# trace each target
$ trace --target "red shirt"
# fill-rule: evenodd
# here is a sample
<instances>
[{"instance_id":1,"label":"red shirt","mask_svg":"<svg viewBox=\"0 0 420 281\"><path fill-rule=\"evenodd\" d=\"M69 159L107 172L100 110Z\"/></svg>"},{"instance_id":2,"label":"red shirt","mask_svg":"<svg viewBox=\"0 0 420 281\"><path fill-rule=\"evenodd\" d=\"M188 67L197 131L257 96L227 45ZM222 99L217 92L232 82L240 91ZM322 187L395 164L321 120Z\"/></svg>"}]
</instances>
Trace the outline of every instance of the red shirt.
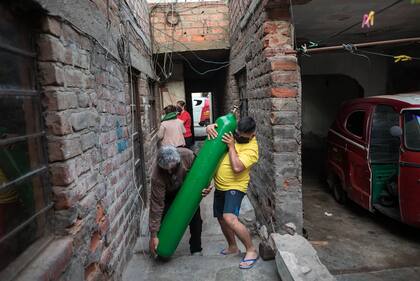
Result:
<instances>
[{"instance_id":1,"label":"red shirt","mask_svg":"<svg viewBox=\"0 0 420 281\"><path fill-rule=\"evenodd\" d=\"M187 111L183 110L178 116L178 120L179 119L184 122L183 123L186 131L184 134L184 137L187 138L192 136L191 127L191 117L189 113Z\"/></svg>"}]
</instances>

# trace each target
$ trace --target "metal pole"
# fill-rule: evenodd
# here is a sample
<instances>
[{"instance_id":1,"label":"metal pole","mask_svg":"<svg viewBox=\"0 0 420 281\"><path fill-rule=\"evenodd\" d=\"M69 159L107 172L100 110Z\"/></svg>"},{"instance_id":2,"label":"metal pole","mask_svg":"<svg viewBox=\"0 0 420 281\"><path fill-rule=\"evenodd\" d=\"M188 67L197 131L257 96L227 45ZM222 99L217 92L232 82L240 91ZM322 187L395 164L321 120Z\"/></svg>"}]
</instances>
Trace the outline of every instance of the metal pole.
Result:
<instances>
[{"instance_id":1,"label":"metal pole","mask_svg":"<svg viewBox=\"0 0 420 281\"><path fill-rule=\"evenodd\" d=\"M414 37L412 38L398 39L392 40L378 41L363 43L351 44L355 47L358 48L374 46L378 46L389 45L393 44L406 43L420 41L420 37ZM311 54L309 53L317 53L337 50L344 49L343 45L338 45L334 46L316 48L312 48L308 49L305 53ZM296 54L296 53L295 49L291 51L286 51L285 54Z\"/></svg>"}]
</instances>

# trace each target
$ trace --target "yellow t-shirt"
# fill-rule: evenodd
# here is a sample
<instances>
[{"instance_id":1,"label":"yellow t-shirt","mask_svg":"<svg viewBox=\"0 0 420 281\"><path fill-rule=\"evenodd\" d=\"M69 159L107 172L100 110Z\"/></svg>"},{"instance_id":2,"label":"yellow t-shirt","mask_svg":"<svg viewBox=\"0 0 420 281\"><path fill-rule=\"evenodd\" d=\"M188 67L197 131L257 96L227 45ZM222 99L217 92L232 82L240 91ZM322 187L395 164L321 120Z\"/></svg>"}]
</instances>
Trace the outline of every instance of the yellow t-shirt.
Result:
<instances>
[{"instance_id":1,"label":"yellow t-shirt","mask_svg":"<svg viewBox=\"0 0 420 281\"><path fill-rule=\"evenodd\" d=\"M215 185L217 189L222 191L231 190L238 190L242 192L246 193L250 179L250 169L258 160L259 155L258 150L258 145L255 136L249 143L241 144L235 142L235 147L239 158L242 163L245 167L245 170L239 173L234 173L233 169L232 169L228 153L224 157L219 166L214 177Z\"/></svg>"}]
</instances>

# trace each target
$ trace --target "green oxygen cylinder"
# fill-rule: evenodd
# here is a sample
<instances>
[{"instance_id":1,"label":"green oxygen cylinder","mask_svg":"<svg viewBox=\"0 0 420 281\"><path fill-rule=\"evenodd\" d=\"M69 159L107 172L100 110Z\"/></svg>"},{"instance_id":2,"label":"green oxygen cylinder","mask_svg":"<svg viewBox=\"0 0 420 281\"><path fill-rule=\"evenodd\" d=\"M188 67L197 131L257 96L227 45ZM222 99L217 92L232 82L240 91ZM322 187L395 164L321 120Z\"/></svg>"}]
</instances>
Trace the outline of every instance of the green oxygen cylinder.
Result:
<instances>
[{"instance_id":1,"label":"green oxygen cylinder","mask_svg":"<svg viewBox=\"0 0 420 281\"><path fill-rule=\"evenodd\" d=\"M162 257L169 257L174 253L200 203L202 199L202 190L208 187L217 168L220 161L227 151L227 145L222 142L222 136L226 133L233 132L236 128L237 122L234 113L230 113L221 117L216 120L218 137L212 140L206 139L201 149L174 200L163 220L158 234L159 242L157 250L158 255Z\"/></svg>"}]
</instances>

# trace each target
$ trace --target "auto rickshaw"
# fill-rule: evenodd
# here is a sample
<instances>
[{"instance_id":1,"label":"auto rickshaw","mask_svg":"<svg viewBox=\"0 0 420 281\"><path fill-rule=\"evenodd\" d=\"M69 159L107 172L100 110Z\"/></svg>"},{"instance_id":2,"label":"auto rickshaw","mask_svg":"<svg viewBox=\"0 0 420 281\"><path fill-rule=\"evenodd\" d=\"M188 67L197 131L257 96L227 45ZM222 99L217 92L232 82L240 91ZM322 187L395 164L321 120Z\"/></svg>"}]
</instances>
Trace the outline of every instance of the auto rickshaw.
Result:
<instances>
[{"instance_id":1,"label":"auto rickshaw","mask_svg":"<svg viewBox=\"0 0 420 281\"><path fill-rule=\"evenodd\" d=\"M377 211L402 222L420 228L420 93L408 94L378 96L352 100L342 105L337 117L329 131L327 139L328 144L327 167L327 181L336 200L342 204L347 198L372 212Z\"/></svg>"}]
</instances>

